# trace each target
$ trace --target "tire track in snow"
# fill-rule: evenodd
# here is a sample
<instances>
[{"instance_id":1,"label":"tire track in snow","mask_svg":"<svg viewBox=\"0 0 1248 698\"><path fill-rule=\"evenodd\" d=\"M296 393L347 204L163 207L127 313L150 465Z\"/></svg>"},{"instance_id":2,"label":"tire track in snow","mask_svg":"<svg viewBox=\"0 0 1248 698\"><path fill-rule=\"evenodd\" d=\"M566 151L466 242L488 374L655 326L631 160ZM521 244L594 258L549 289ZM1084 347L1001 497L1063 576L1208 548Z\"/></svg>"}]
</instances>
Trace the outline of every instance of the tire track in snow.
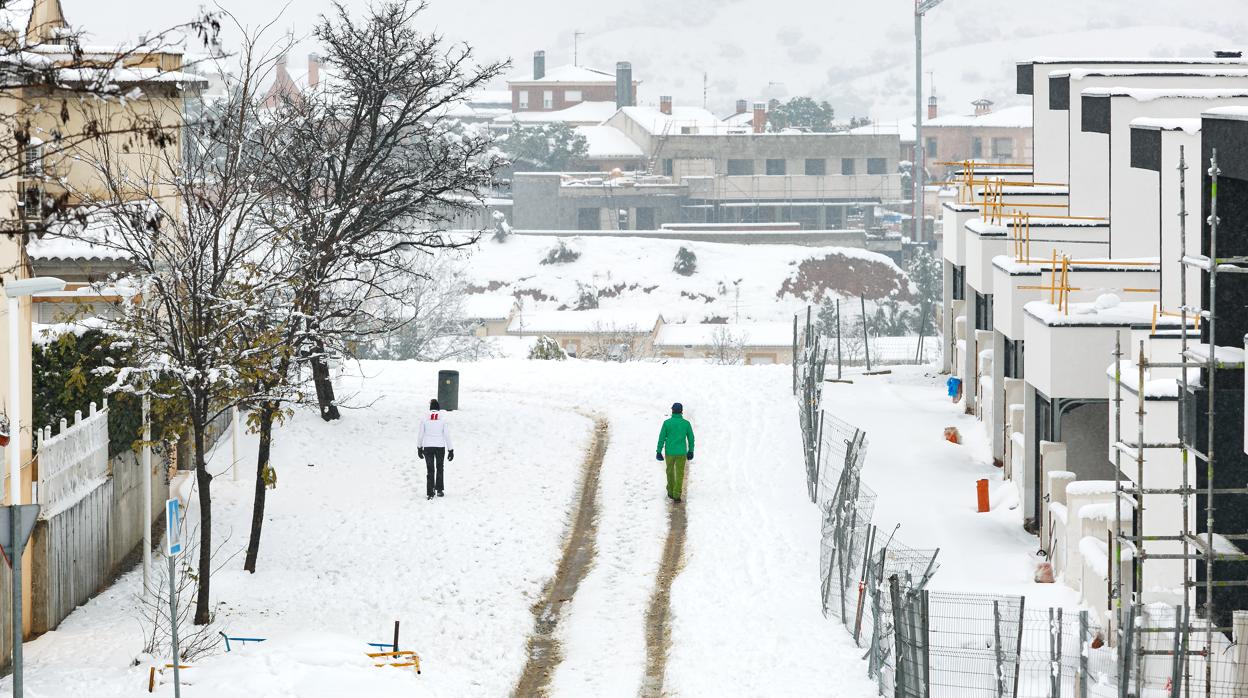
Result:
<instances>
[{"instance_id":1,"label":"tire track in snow","mask_svg":"<svg viewBox=\"0 0 1248 698\"><path fill-rule=\"evenodd\" d=\"M671 630L669 622L671 611L670 599L672 583L683 563L683 555L687 524L686 504L673 502L669 508L669 529L656 579L656 585L646 616L646 672L641 694L645 698L658 698L663 695L663 690L668 650L671 644ZM686 487L690 471L686 471Z\"/></svg>"},{"instance_id":2,"label":"tire track in snow","mask_svg":"<svg viewBox=\"0 0 1248 698\"><path fill-rule=\"evenodd\" d=\"M583 467L584 473L580 496L561 559L555 574L542 597L533 607L535 627L528 643L528 660L513 694L517 698L547 695L551 677L562 658L562 652L555 635L563 605L571 600L595 556L595 540L597 535L598 493L601 469L609 440L609 423L604 417L596 416L593 440Z\"/></svg>"}]
</instances>

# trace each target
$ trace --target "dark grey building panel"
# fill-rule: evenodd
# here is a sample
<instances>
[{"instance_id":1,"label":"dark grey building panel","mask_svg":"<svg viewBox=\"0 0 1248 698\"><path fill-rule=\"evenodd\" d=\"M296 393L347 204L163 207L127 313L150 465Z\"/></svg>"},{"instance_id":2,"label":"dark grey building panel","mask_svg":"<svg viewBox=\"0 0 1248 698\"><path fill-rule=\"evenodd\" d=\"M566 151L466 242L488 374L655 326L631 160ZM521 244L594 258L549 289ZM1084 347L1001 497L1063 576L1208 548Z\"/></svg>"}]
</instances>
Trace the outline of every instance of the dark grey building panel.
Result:
<instances>
[{"instance_id":1,"label":"dark grey building panel","mask_svg":"<svg viewBox=\"0 0 1248 698\"><path fill-rule=\"evenodd\" d=\"M1049 78L1049 109L1053 110L1068 111L1070 102L1070 76L1054 76Z\"/></svg>"},{"instance_id":2,"label":"dark grey building panel","mask_svg":"<svg viewBox=\"0 0 1248 698\"><path fill-rule=\"evenodd\" d=\"M1034 67L1031 62L1017 64L1016 69L1016 93L1022 95L1034 95L1034 87L1033 83L1034 77Z\"/></svg>"},{"instance_id":3,"label":"dark grey building panel","mask_svg":"<svg viewBox=\"0 0 1248 698\"><path fill-rule=\"evenodd\" d=\"M1106 96L1084 94L1082 100L1081 131L1090 132L1109 134L1110 130L1111 98Z\"/></svg>"},{"instance_id":4,"label":"dark grey building panel","mask_svg":"<svg viewBox=\"0 0 1248 698\"><path fill-rule=\"evenodd\" d=\"M1157 129L1131 128L1130 133L1130 150L1132 167L1160 172L1161 166L1161 130Z\"/></svg>"}]
</instances>

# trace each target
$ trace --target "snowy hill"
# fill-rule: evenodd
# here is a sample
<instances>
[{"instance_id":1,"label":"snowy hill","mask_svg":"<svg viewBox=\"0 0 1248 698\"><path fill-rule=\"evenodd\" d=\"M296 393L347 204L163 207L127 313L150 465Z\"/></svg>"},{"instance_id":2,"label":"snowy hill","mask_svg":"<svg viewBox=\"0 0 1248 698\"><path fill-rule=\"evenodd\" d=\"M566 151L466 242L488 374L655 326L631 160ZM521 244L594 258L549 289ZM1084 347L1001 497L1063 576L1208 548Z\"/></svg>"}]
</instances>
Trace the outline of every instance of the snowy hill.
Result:
<instances>
[{"instance_id":1,"label":"snowy hill","mask_svg":"<svg viewBox=\"0 0 1248 698\"><path fill-rule=\"evenodd\" d=\"M698 322L716 319L751 321L787 320L828 291L847 299L862 294L868 301L894 296L904 301L910 297L909 280L890 258L865 250L831 247L769 246L583 236L562 238L514 235L503 244L484 237L473 252L465 270L470 292L520 296L526 310L575 309L583 292L596 294L603 309L647 309L660 311L668 322ZM560 264L542 264L547 253L561 239L581 255L574 262ZM683 277L672 270L680 247L689 248L697 257L696 272Z\"/></svg>"}]
</instances>

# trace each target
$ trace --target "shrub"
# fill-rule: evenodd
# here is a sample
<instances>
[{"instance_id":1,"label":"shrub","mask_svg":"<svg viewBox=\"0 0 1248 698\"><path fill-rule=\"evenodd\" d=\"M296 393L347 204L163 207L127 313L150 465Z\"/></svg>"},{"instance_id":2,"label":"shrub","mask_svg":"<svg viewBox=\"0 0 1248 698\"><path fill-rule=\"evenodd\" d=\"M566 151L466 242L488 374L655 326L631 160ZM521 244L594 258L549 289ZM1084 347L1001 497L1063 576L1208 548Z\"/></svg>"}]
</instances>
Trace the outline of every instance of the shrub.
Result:
<instances>
[{"instance_id":1,"label":"shrub","mask_svg":"<svg viewBox=\"0 0 1248 698\"><path fill-rule=\"evenodd\" d=\"M561 361L567 358L566 354L556 341L547 336L542 336L537 341L527 357L531 360L552 360Z\"/></svg>"},{"instance_id":2,"label":"shrub","mask_svg":"<svg viewBox=\"0 0 1248 698\"><path fill-rule=\"evenodd\" d=\"M580 253L568 246L564 240L560 239L556 245L549 250L544 258L540 263L544 265L557 264L565 264L573 262L580 258Z\"/></svg>"},{"instance_id":3,"label":"shrub","mask_svg":"<svg viewBox=\"0 0 1248 698\"><path fill-rule=\"evenodd\" d=\"M677 274L684 276L692 276L696 271L697 263L696 254L687 248L682 246L677 252L675 262L673 269Z\"/></svg>"}]
</instances>

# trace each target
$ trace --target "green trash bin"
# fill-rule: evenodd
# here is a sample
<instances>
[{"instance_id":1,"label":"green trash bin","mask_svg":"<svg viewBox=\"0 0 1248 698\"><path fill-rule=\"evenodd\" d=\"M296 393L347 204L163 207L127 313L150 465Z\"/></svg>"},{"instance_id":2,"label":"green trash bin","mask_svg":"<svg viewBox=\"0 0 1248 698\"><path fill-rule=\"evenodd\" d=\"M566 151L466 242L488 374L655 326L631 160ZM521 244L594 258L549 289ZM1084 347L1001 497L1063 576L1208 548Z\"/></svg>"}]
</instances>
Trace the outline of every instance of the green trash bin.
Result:
<instances>
[{"instance_id":1,"label":"green trash bin","mask_svg":"<svg viewBox=\"0 0 1248 698\"><path fill-rule=\"evenodd\" d=\"M438 374L438 385L437 398L442 410L453 411L458 410L459 380L459 372L455 370L441 370Z\"/></svg>"}]
</instances>

